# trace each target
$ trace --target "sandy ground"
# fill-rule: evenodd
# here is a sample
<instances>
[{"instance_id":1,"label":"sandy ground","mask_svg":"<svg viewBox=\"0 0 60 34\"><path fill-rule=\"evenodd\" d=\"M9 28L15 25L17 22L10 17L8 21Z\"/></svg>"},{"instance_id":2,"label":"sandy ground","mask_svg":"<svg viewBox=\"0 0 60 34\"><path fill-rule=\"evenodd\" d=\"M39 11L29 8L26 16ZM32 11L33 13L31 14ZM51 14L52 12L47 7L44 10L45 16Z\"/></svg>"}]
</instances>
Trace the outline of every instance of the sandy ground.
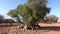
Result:
<instances>
[{"instance_id":1,"label":"sandy ground","mask_svg":"<svg viewBox=\"0 0 60 34\"><path fill-rule=\"evenodd\" d=\"M18 29L17 27L17 29L14 27L15 28L11 27L0 27L0 34L56 34L60 34L60 23L54 23L56 24L43 24L40 26L44 26L45 25L45 27L41 27L41 29L39 30L30 30ZM51 25L53 26L52 28ZM48 27L46 27L47 25ZM57 28L57 26L58 26L58 27ZM3 33L1 33L1 32L2 32ZM48 26L48 25L49 25L49 26Z\"/></svg>"},{"instance_id":2,"label":"sandy ground","mask_svg":"<svg viewBox=\"0 0 60 34\"><path fill-rule=\"evenodd\" d=\"M41 30L28 30L16 29L18 30L14 29L9 32L9 34L60 34L60 28L58 27L59 28L53 27L55 28L41 28Z\"/></svg>"},{"instance_id":3,"label":"sandy ground","mask_svg":"<svg viewBox=\"0 0 60 34\"><path fill-rule=\"evenodd\" d=\"M41 28L40 30L24 30L24 29L10 29L10 30L6 29L6 28L2 28L2 29L0 29L0 31L2 31L2 29L3 29L3 33L2 34L6 34L7 33L7 34L60 34L60 27L58 27L56 28L56 27L53 28L53 27L52 28L51 27L48 27L48 28ZM8 32L9 31L9 32ZM1 34L1 33L0 34Z\"/></svg>"},{"instance_id":4,"label":"sandy ground","mask_svg":"<svg viewBox=\"0 0 60 34\"><path fill-rule=\"evenodd\" d=\"M37 24L41 27L60 27L60 23L39 23Z\"/></svg>"},{"instance_id":5,"label":"sandy ground","mask_svg":"<svg viewBox=\"0 0 60 34\"><path fill-rule=\"evenodd\" d=\"M15 29L10 30L9 34L60 34L60 23L50 23L52 24L47 23L49 24L43 23L38 24L42 27L40 30L27 30Z\"/></svg>"}]
</instances>

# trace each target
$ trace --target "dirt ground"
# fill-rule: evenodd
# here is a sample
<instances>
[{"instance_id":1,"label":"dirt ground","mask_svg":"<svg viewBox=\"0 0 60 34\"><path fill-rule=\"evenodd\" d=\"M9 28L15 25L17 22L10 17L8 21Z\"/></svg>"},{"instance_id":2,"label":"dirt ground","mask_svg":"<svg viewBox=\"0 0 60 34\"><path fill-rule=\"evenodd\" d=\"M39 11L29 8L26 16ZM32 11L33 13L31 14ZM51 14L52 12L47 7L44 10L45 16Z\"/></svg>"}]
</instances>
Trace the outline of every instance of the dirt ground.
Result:
<instances>
[{"instance_id":1,"label":"dirt ground","mask_svg":"<svg viewBox=\"0 0 60 34\"><path fill-rule=\"evenodd\" d=\"M20 29L16 27L18 26L10 26L12 27L8 26L9 27L5 26L7 27L3 26L4 27L0 26L0 34L60 34L60 23L57 28L57 26L53 27L41 27L41 29L39 30L30 30ZM56 25L56 24L55 23L55 25Z\"/></svg>"},{"instance_id":2,"label":"dirt ground","mask_svg":"<svg viewBox=\"0 0 60 34\"><path fill-rule=\"evenodd\" d=\"M8 34L60 34L60 27L55 28L57 27L52 28L48 27L50 28L41 28L41 30L27 30L19 29L15 29L11 30Z\"/></svg>"},{"instance_id":3,"label":"dirt ground","mask_svg":"<svg viewBox=\"0 0 60 34\"><path fill-rule=\"evenodd\" d=\"M60 34L60 27L47 27L47 28L41 28L40 30L24 30L24 29L15 29L15 28L10 28L10 29L7 29L7 28L0 28L0 34ZM3 33L1 33L1 32L3 32ZM3 31L2 31L3 30Z\"/></svg>"}]
</instances>

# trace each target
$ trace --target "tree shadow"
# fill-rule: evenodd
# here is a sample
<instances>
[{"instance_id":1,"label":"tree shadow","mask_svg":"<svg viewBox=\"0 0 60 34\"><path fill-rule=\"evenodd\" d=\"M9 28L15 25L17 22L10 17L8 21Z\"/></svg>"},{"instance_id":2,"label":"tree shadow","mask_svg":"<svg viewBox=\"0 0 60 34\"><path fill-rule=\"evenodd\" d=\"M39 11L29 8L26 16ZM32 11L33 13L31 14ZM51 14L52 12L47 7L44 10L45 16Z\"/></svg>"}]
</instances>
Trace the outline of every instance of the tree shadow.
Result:
<instances>
[{"instance_id":1,"label":"tree shadow","mask_svg":"<svg viewBox=\"0 0 60 34\"><path fill-rule=\"evenodd\" d=\"M40 30L44 30L53 31L60 31L60 27L41 27Z\"/></svg>"}]
</instances>

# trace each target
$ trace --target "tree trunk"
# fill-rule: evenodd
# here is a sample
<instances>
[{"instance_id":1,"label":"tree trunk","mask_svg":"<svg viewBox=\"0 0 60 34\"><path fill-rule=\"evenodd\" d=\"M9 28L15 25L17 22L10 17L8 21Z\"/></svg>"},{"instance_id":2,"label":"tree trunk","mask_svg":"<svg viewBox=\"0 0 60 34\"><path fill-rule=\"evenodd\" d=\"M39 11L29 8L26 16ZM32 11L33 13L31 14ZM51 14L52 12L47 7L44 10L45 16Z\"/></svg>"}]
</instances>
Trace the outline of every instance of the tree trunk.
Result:
<instances>
[{"instance_id":1,"label":"tree trunk","mask_svg":"<svg viewBox=\"0 0 60 34\"><path fill-rule=\"evenodd\" d=\"M17 21L18 23L22 23L18 15L16 15Z\"/></svg>"},{"instance_id":2,"label":"tree trunk","mask_svg":"<svg viewBox=\"0 0 60 34\"><path fill-rule=\"evenodd\" d=\"M27 25L25 23L24 29L27 29Z\"/></svg>"}]
</instances>

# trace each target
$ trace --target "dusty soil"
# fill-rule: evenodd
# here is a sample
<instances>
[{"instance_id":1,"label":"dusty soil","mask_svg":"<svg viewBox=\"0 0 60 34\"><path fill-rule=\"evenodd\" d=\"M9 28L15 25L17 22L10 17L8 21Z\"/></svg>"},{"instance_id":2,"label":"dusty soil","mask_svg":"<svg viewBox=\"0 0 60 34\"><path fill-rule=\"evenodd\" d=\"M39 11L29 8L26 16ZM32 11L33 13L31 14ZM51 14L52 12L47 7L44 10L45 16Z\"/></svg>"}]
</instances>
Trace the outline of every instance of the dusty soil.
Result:
<instances>
[{"instance_id":1,"label":"dusty soil","mask_svg":"<svg viewBox=\"0 0 60 34\"><path fill-rule=\"evenodd\" d=\"M7 34L60 34L60 28L59 27L55 28L57 27L52 28L48 27L50 28L42 28L39 30L29 30L17 29L9 30L11 31Z\"/></svg>"},{"instance_id":2,"label":"dusty soil","mask_svg":"<svg viewBox=\"0 0 60 34\"><path fill-rule=\"evenodd\" d=\"M60 23L39 23L37 24L41 27L60 27Z\"/></svg>"},{"instance_id":3,"label":"dusty soil","mask_svg":"<svg viewBox=\"0 0 60 34\"><path fill-rule=\"evenodd\" d=\"M27 30L14 28L8 27L10 28L2 27L4 28L0 27L0 34L60 34L60 27L51 27L53 28L50 27L46 28L42 28L39 30Z\"/></svg>"},{"instance_id":4,"label":"dusty soil","mask_svg":"<svg viewBox=\"0 0 60 34\"><path fill-rule=\"evenodd\" d=\"M41 29L39 30L30 30L20 29L16 27L18 26L7 26L9 27L5 26L7 27L3 26L4 27L0 26L0 34L60 34L60 23L58 27L57 26L53 27L41 27Z\"/></svg>"}]
</instances>

